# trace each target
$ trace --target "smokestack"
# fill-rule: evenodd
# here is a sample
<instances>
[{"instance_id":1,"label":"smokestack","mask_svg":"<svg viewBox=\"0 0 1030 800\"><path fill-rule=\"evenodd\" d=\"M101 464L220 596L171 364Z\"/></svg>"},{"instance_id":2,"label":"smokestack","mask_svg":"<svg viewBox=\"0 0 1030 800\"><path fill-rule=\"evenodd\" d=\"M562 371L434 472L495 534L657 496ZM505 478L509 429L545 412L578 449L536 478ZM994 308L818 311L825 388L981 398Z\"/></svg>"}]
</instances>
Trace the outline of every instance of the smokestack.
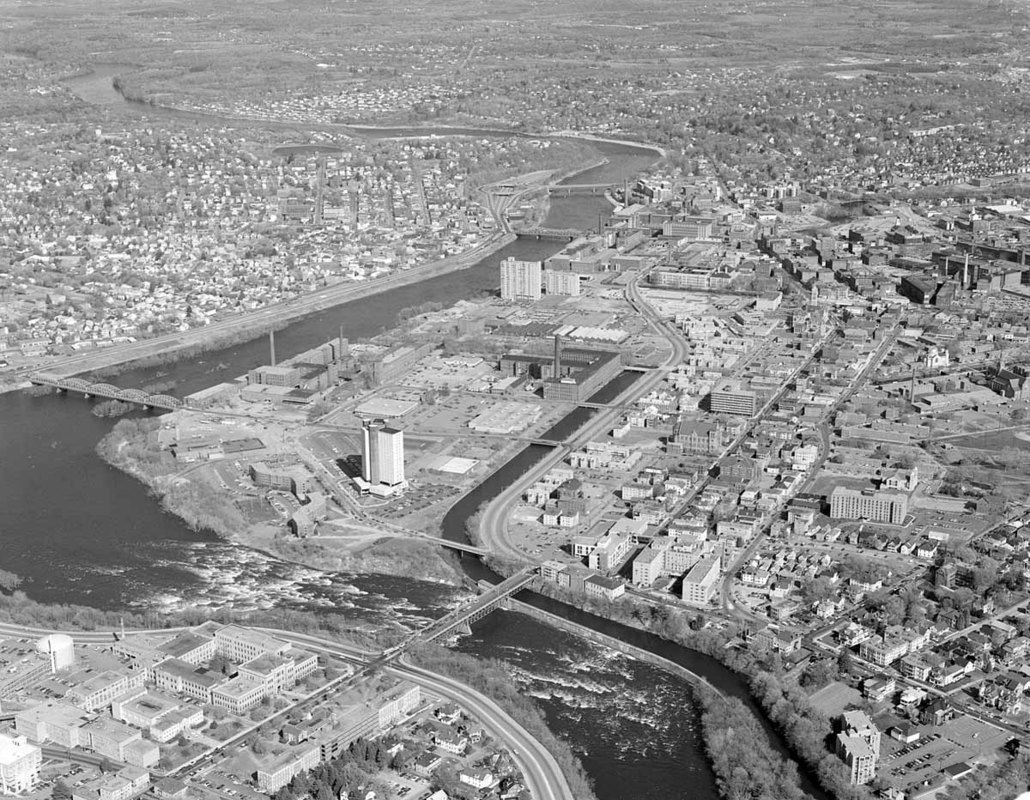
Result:
<instances>
[{"instance_id":1,"label":"smokestack","mask_svg":"<svg viewBox=\"0 0 1030 800\"><path fill-rule=\"evenodd\" d=\"M969 256L968 251L965 255L965 258L963 271L962 288L964 289L968 289L968 278Z\"/></svg>"},{"instance_id":2,"label":"smokestack","mask_svg":"<svg viewBox=\"0 0 1030 800\"><path fill-rule=\"evenodd\" d=\"M341 325L339 329L339 338L337 358L338 360L342 360L344 356L345 344L345 340L343 332L343 326Z\"/></svg>"},{"instance_id":3,"label":"smokestack","mask_svg":"<svg viewBox=\"0 0 1030 800\"><path fill-rule=\"evenodd\" d=\"M560 335L555 335L554 340L554 378L559 379L561 376L562 343Z\"/></svg>"},{"instance_id":4,"label":"smokestack","mask_svg":"<svg viewBox=\"0 0 1030 800\"><path fill-rule=\"evenodd\" d=\"M275 340L274 335L274 330L270 330L269 333L270 361L271 366L276 366Z\"/></svg>"},{"instance_id":5,"label":"smokestack","mask_svg":"<svg viewBox=\"0 0 1030 800\"><path fill-rule=\"evenodd\" d=\"M915 363L913 363L911 375L910 386L910 404L914 406L914 402L915 378L916 368Z\"/></svg>"}]
</instances>

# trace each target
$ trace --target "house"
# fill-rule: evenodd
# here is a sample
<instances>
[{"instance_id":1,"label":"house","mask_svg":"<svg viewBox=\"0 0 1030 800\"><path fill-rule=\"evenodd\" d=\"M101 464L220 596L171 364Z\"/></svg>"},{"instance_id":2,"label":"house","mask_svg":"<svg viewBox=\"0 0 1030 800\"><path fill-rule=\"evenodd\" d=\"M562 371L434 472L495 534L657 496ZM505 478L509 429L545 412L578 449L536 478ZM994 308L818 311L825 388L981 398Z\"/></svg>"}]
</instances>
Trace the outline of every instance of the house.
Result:
<instances>
[{"instance_id":1,"label":"house","mask_svg":"<svg viewBox=\"0 0 1030 800\"><path fill-rule=\"evenodd\" d=\"M456 755L463 755L467 747L468 743L467 737L461 735L456 732L445 729L439 729L433 732L434 744L439 748L449 753Z\"/></svg>"},{"instance_id":2,"label":"house","mask_svg":"<svg viewBox=\"0 0 1030 800\"><path fill-rule=\"evenodd\" d=\"M930 676L931 668L922 658L914 654L910 654L901 660L900 665L900 670L903 675L918 681L927 682Z\"/></svg>"},{"instance_id":3,"label":"house","mask_svg":"<svg viewBox=\"0 0 1030 800\"><path fill-rule=\"evenodd\" d=\"M925 559L932 559L936 558L939 548L939 542L935 540L924 539L917 545L915 553L918 558Z\"/></svg>"},{"instance_id":4,"label":"house","mask_svg":"<svg viewBox=\"0 0 1030 800\"><path fill-rule=\"evenodd\" d=\"M889 737L905 744L910 744L918 741L921 735L917 729L908 722L904 722L890 727L887 731Z\"/></svg>"},{"instance_id":5,"label":"house","mask_svg":"<svg viewBox=\"0 0 1030 800\"><path fill-rule=\"evenodd\" d=\"M867 678L863 681L862 690L865 697L876 702L882 702L889 698L896 690L896 681L892 675L881 674L876 676Z\"/></svg>"},{"instance_id":6,"label":"house","mask_svg":"<svg viewBox=\"0 0 1030 800\"><path fill-rule=\"evenodd\" d=\"M584 582L584 588L586 593L589 597L602 598L611 601L615 600L622 596L625 592L625 583L617 579L599 575L587 578Z\"/></svg>"},{"instance_id":7,"label":"house","mask_svg":"<svg viewBox=\"0 0 1030 800\"><path fill-rule=\"evenodd\" d=\"M459 781L472 787L478 789L486 789L495 784L495 779L493 775L489 770L478 768L472 769L464 769L459 772Z\"/></svg>"},{"instance_id":8,"label":"house","mask_svg":"<svg viewBox=\"0 0 1030 800\"><path fill-rule=\"evenodd\" d=\"M427 752L415 759L412 765L414 772L421 777L426 778L430 778L444 761L441 757L431 752Z\"/></svg>"},{"instance_id":9,"label":"house","mask_svg":"<svg viewBox=\"0 0 1030 800\"><path fill-rule=\"evenodd\" d=\"M939 726L951 721L955 718L956 712L955 708L944 698L936 697L929 702L921 712L920 719L923 724Z\"/></svg>"},{"instance_id":10,"label":"house","mask_svg":"<svg viewBox=\"0 0 1030 800\"><path fill-rule=\"evenodd\" d=\"M461 721L462 713L460 708L455 703L448 703L437 708L434 712L434 716L440 721L447 725L453 726Z\"/></svg>"},{"instance_id":11,"label":"house","mask_svg":"<svg viewBox=\"0 0 1030 800\"><path fill-rule=\"evenodd\" d=\"M754 647L760 650L771 651L786 655L796 652L801 646L802 637L798 634L783 628L775 624L770 624L764 628L751 634L750 641Z\"/></svg>"}]
</instances>

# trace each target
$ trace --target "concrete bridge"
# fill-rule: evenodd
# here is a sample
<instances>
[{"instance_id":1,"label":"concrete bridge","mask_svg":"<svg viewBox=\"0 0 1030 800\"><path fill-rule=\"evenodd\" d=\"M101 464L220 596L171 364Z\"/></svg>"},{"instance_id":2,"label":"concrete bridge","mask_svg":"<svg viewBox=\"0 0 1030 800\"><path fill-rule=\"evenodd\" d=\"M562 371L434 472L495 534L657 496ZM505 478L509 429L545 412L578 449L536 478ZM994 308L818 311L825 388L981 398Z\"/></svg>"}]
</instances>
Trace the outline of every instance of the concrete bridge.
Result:
<instances>
[{"instance_id":1,"label":"concrete bridge","mask_svg":"<svg viewBox=\"0 0 1030 800\"><path fill-rule=\"evenodd\" d=\"M468 632L472 623L486 616L499 607L507 607L509 598L523 589L536 578L536 567L527 567L496 585L480 582L481 594L469 604L452 612L430 626L419 634L417 641L428 642L460 632Z\"/></svg>"},{"instance_id":2,"label":"concrete bridge","mask_svg":"<svg viewBox=\"0 0 1030 800\"><path fill-rule=\"evenodd\" d=\"M183 402L177 398L163 394L149 394L139 389L123 389L107 383L92 383L84 379L73 377L64 378L41 373L37 373L28 378L34 385L49 386L65 392L73 391L82 393L86 397L101 397L139 405L149 408L155 408L167 410L175 410L183 407Z\"/></svg>"},{"instance_id":3,"label":"concrete bridge","mask_svg":"<svg viewBox=\"0 0 1030 800\"><path fill-rule=\"evenodd\" d=\"M516 232L518 238L536 239L541 240L572 241L581 236L583 232L577 229L556 229L538 227L521 230Z\"/></svg>"}]
</instances>

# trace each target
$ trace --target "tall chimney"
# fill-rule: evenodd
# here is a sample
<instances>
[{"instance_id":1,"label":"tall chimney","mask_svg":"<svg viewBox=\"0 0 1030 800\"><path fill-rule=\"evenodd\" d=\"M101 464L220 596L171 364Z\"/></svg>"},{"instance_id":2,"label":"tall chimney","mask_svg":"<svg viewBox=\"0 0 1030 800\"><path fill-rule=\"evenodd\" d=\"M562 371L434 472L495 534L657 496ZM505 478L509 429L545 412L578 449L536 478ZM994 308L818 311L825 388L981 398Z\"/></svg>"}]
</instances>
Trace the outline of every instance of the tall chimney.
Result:
<instances>
[{"instance_id":1,"label":"tall chimney","mask_svg":"<svg viewBox=\"0 0 1030 800\"><path fill-rule=\"evenodd\" d=\"M963 271L962 288L967 289L969 288L968 283L968 278L969 256L968 251L965 255L965 259Z\"/></svg>"},{"instance_id":2,"label":"tall chimney","mask_svg":"<svg viewBox=\"0 0 1030 800\"><path fill-rule=\"evenodd\" d=\"M562 347L562 343L560 335L555 335L554 340L554 373L553 377L557 379L561 377L561 367Z\"/></svg>"},{"instance_id":3,"label":"tall chimney","mask_svg":"<svg viewBox=\"0 0 1030 800\"><path fill-rule=\"evenodd\" d=\"M344 335L343 328L342 324L339 329L339 338L337 358L338 360L342 360L344 356L345 344L345 340Z\"/></svg>"},{"instance_id":4,"label":"tall chimney","mask_svg":"<svg viewBox=\"0 0 1030 800\"><path fill-rule=\"evenodd\" d=\"M270 361L271 366L276 366L275 340L274 335L274 330L270 330L269 333Z\"/></svg>"}]
</instances>

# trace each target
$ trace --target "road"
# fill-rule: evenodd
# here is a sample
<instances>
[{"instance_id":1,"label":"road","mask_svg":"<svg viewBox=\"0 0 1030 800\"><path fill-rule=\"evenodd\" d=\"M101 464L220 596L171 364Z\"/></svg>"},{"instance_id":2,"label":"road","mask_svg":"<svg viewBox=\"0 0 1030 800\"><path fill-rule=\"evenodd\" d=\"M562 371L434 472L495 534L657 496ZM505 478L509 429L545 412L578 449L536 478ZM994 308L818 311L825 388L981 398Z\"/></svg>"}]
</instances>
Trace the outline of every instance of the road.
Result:
<instances>
[{"instance_id":1,"label":"road","mask_svg":"<svg viewBox=\"0 0 1030 800\"><path fill-rule=\"evenodd\" d=\"M523 774L533 797L542 800L574 800L572 791L552 754L523 727L490 698L454 679L431 672L402 659L384 670L388 673L411 681L430 693L458 704L480 722L488 735L507 746ZM292 708L329 691L341 688L380 668L381 656L359 648L316 636L269 628L258 628L263 631L300 646L364 665L354 675L344 676L294 704ZM201 769L223 751L240 741L253 731L248 730L235 736L212 752L190 762L176 772L183 774ZM64 631L81 644L112 644L116 638L112 631ZM0 635L31 638L55 632L46 629L0 623ZM166 628L146 631L127 631L127 633L171 633L192 628ZM57 747L55 754L62 757L63 751Z\"/></svg>"},{"instance_id":2,"label":"road","mask_svg":"<svg viewBox=\"0 0 1030 800\"><path fill-rule=\"evenodd\" d=\"M863 386L894 344L900 329L896 324L887 334L874 352L870 354L865 366L857 373L848 386L825 410L818 424L820 436L820 454L809 469L805 479L785 497L779 508L794 495L807 489L815 479L829 455L830 439L828 422L840 407ZM771 527L771 520L767 525L764 521L762 530L734 561L723 578L721 586L721 603L724 611L730 611L755 621L763 620L742 606L733 603L733 583L740 568L751 559ZM735 449L763 415L767 413L793 380L812 363L819 351L840 330L834 329L827 334L813 350L811 356L783 383L778 391L766 404L730 447Z\"/></svg>"},{"instance_id":3,"label":"road","mask_svg":"<svg viewBox=\"0 0 1030 800\"><path fill-rule=\"evenodd\" d=\"M637 274L625 286L625 299L654 331L666 338L670 345L670 353L661 367L646 372L620 395L602 408L563 444L559 446L494 498L482 514L479 526L481 544L494 554L503 555L522 561L539 562L537 558L517 547L510 541L507 532L511 509L529 486L578 447L612 427L617 417L627 407L659 385L671 370L684 360L689 350L687 343L640 295Z\"/></svg>"},{"instance_id":4,"label":"road","mask_svg":"<svg viewBox=\"0 0 1030 800\"><path fill-rule=\"evenodd\" d=\"M19 371L25 374L41 371L65 377L154 356L169 354L185 348L198 346L213 341L225 341L240 331L253 331L255 336L268 329L281 327L286 322L344 303L470 267L489 254L514 241L515 236L506 230L495 233L468 252L370 281L335 284L295 298L217 321L205 327L78 354Z\"/></svg>"}]
</instances>

